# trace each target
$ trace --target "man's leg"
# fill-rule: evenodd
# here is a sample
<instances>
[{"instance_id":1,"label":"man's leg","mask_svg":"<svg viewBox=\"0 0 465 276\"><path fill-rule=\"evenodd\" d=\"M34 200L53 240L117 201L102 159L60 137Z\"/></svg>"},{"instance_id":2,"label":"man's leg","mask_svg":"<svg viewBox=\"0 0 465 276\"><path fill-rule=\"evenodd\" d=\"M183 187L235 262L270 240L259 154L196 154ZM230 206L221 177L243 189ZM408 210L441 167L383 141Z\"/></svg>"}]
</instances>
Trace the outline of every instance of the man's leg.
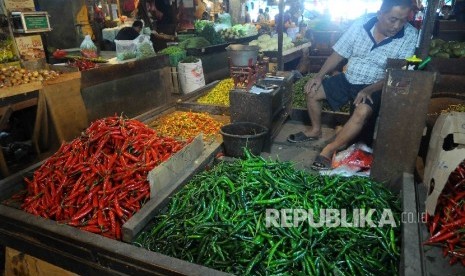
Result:
<instances>
[{"instance_id":1,"label":"man's leg","mask_svg":"<svg viewBox=\"0 0 465 276\"><path fill-rule=\"evenodd\" d=\"M305 135L313 137L318 137L322 134L321 127L321 105L320 101L326 98L323 86L320 87L315 94L308 93L306 99L307 107L307 111L311 121L311 129Z\"/></svg>"},{"instance_id":2,"label":"man's leg","mask_svg":"<svg viewBox=\"0 0 465 276\"><path fill-rule=\"evenodd\" d=\"M360 132L366 122L372 114L373 112L370 106L366 104L359 104L354 111L353 115L349 119L342 129L337 135L334 141L329 144L321 151L320 155L331 159L333 154L337 151L340 147L345 146L355 138Z\"/></svg>"}]
</instances>

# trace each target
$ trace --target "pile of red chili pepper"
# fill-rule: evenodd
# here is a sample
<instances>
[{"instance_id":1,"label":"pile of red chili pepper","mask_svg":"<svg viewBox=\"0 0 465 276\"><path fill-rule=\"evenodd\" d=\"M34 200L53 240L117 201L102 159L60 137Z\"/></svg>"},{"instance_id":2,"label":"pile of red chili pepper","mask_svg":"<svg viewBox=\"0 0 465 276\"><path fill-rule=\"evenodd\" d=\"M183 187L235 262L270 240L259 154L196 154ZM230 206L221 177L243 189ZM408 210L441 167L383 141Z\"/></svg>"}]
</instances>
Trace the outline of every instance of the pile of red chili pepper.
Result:
<instances>
[{"instance_id":1,"label":"pile of red chili pepper","mask_svg":"<svg viewBox=\"0 0 465 276\"><path fill-rule=\"evenodd\" d=\"M78 138L69 143L62 144L59 150L45 162L39 169L35 171L32 179L25 179L27 186L27 195L21 208L29 213L58 221L90 232L97 233L110 238L121 239L121 226L150 198L150 188L147 178L148 172L182 148L186 144L168 137L160 138L155 131L138 121L115 116L97 120Z\"/></svg>"},{"instance_id":2,"label":"pile of red chili pepper","mask_svg":"<svg viewBox=\"0 0 465 276\"><path fill-rule=\"evenodd\" d=\"M181 139L190 139L194 138L201 133L203 133L206 140L219 134L220 128L223 124L215 120L207 113L186 112L180 111L176 111L174 112L162 117L150 124L160 135L174 137L178 137Z\"/></svg>"},{"instance_id":3,"label":"pile of red chili pepper","mask_svg":"<svg viewBox=\"0 0 465 276\"><path fill-rule=\"evenodd\" d=\"M465 267L465 163L463 160L450 175L446 184L438 200L434 216L427 215L427 224L429 232L431 236L424 244L442 247L444 257L450 256L449 264L454 264L460 261Z\"/></svg>"},{"instance_id":4,"label":"pile of red chili pepper","mask_svg":"<svg viewBox=\"0 0 465 276\"><path fill-rule=\"evenodd\" d=\"M70 62L68 62L68 66L75 67L79 69L79 71L83 71L95 68L97 67L96 63L93 62L89 60L81 59L75 59L74 61Z\"/></svg>"}]
</instances>

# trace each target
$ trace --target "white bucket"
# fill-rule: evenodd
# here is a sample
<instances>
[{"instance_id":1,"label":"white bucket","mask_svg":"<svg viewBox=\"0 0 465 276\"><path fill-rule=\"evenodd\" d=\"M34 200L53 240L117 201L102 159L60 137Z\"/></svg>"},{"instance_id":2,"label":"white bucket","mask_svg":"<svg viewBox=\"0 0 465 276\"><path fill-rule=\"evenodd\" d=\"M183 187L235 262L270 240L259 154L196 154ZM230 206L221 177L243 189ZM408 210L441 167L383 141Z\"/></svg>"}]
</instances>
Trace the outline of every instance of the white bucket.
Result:
<instances>
[{"instance_id":1,"label":"white bucket","mask_svg":"<svg viewBox=\"0 0 465 276\"><path fill-rule=\"evenodd\" d=\"M195 63L178 63L178 73L179 81L181 85L182 92L186 94L192 92L197 89L205 86L205 81L202 64L200 58L199 61Z\"/></svg>"}]
</instances>

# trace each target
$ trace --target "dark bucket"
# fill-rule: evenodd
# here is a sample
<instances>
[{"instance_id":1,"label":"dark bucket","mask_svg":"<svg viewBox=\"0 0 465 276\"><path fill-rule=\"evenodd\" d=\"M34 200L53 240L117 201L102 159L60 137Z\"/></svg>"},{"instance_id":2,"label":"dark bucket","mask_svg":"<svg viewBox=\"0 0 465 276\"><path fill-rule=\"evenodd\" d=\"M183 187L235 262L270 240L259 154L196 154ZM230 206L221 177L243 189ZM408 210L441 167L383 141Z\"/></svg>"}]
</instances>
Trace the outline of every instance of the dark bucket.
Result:
<instances>
[{"instance_id":1,"label":"dark bucket","mask_svg":"<svg viewBox=\"0 0 465 276\"><path fill-rule=\"evenodd\" d=\"M260 155L263 147L268 129L261 125L249 122L235 122L221 127L220 132L223 137L223 141L225 149L225 155L233 157L244 158L244 147L248 148L250 152L254 155Z\"/></svg>"}]
</instances>

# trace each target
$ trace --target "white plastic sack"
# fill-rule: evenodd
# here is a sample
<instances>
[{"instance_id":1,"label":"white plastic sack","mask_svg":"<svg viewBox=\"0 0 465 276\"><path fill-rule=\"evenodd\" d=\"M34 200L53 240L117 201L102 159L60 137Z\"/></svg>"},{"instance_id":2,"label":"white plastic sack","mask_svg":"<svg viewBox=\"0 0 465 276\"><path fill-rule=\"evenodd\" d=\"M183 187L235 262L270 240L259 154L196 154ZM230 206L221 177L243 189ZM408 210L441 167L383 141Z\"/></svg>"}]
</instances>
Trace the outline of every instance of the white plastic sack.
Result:
<instances>
[{"instance_id":1,"label":"white plastic sack","mask_svg":"<svg viewBox=\"0 0 465 276\"><path fill-rule=\"evenodd\" d=\"M188 93L192 92L197 89L205 86L205 81L202 64L200 58L199 61L195 63L178 63L178 75L181 86L183 93Z\"/></svg>"}]
</instances>

